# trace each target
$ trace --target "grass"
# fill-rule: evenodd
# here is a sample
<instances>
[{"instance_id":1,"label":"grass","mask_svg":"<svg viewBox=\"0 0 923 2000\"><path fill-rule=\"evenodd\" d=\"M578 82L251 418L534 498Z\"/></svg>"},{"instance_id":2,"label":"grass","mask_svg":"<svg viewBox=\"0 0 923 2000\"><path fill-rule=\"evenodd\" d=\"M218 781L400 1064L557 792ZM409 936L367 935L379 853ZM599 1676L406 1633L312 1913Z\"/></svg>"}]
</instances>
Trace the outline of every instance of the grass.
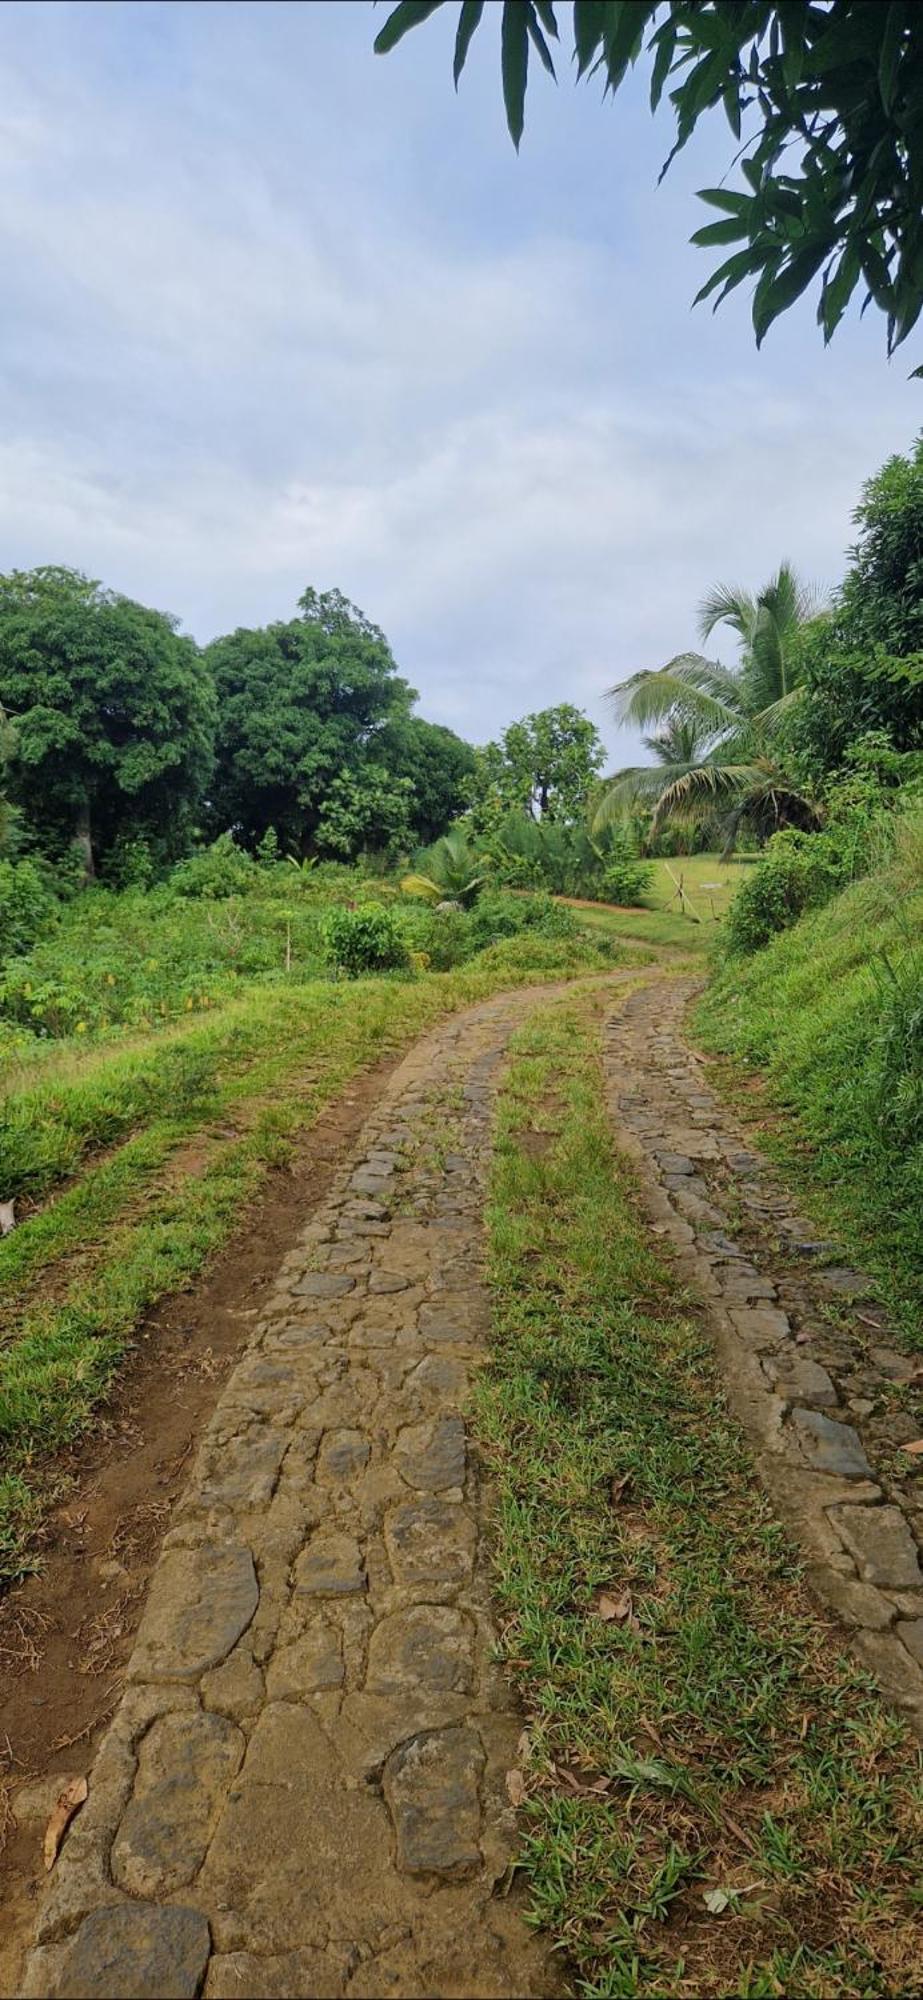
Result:
<instances>
[{"instance_id":1,"label":"grass","mask_svg":"<svg viewBox=\"0 0 923 2000\"><path fill-rule=\"evenodd\" d=\"M591 1001L576 995L531 1020L519 1034L501 1098L489 1211L496 1336L492 1366L479 1380L475 1417L497 1492L495 1563L505 1654L519 1683L528 1725L521 1749L525 1795L522 1853L534 1920L550 1929L585 1995L881 1995L920 1989L923 1961L917 1918L923 1809L919 1751L809 1605L784 1536L759 1493L746 1445L724 1406L707 1337L652 1248L627 1165L612 1151Z\"/></svg>"},{"instance_id":2,"label":"grass","mask_svg":"<svg viewBox=\"0 0 923 2000\"><path fill-rule=\"evenodd\" d=\"M22 1574L54 1453L80 1435L109 1388L143 1315L160 1299L186 1286L245 1219L271 1167L287 1164L293 1139L308 1128L357 1073L383 1054L397 1051L446 1012L505 988L604 970L607 962L587 939L513 938L446 975L304 983L290 989L256 987L191 1027L81 1050L61 1045L30 1092L14 1091L5 1106L6 1126L28 1148L30 1125L39 1134L33 1154L33 1191L47 1192L50 1172L83 1171L0 1243L0 1443L5 1471L0 1490L0 1578Z\"/></svg>"},{"instance_id":3,"label":"grass","mask_svg":"<svg viewBox=\"0 0 923 2000\"><path fill-rule=\"evenodd\" d=\"M593 933L665 947L679 947L689 952L706 949L728 908L748 864L743 860L724 863L716 853L650 861L651 881L642 906L635 910L621 910L605 904L574 905L580 919ZM695 915L677 895L677 883L681 881Z\"/></svg>"},{"instance_id":4,"label":"grass","mask_svg":"<svg viewBox=\"0 0 923 2000\"><path fill-rule=\"evenodd\" d=\"M754 1071L764 1080L769 1117L758 1137L796 1186L809 1214L846 1244L872 1274L912 1347L923 1348L923 1247L919 1221L923 1199L923 960L918 942L923 922L923 858L919 835L910 826L890 867L861 881L750 957L720 967L697 1013L697 1033L708 1050L733 1061L723 1078L732 1097Z\"/></svg>"}]
</instances>

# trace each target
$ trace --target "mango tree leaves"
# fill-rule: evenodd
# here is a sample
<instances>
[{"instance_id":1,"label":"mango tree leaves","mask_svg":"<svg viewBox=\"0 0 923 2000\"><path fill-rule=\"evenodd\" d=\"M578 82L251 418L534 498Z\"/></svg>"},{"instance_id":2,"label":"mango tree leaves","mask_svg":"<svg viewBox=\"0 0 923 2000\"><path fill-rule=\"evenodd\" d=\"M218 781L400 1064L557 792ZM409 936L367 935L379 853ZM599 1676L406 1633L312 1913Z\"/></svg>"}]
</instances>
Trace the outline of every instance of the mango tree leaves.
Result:
<instances>
[{"instance_id":1,"label":"mango tree leaves","mask_svg":"<svg viewBox=\"0 0 923 2000\"><path fill-rule=\"evenodd\" d=\"M905 340L923 310L923 8L912 0L726 0L572 0L572 47L577 76L602 74L607 93L616 94L630 67L648 61L652 109L667 90L675 121L675 137L665 168L689 139L703 116L721 108L740 147L737 157L747 189L701 189L700 193L728 219L698 229L692 240L705 249L737 244L696 295L719 303L735 286L754 280L753 319L758 345L773 322L819 279L818 321L828 342L857 288L886 315L889 352ZM508 126L517 148L523 131L530 48L554 76L550 42L556 39L563 0L509 0L485 11L481 0L464 0L459 16L454 65L456 83L481 20L500 14L502 86ZM374 45L385 52L449 0L403 0L390 14Z\"/></svg>"}]
</instances>

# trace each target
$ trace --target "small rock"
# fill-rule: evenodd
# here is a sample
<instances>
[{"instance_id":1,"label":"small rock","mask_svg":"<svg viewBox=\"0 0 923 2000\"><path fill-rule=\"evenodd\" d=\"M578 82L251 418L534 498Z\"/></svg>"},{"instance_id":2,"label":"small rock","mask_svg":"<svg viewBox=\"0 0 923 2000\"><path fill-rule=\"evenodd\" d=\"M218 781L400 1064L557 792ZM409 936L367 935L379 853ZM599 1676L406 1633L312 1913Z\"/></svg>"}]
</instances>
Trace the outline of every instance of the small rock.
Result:
<instances>
[{"instance_id":1,"label":"small rock","mask_svg":"<svg viewBox=\"0 0 923 2000\"><path fill-rule=\"evenodd\" d=\"M364 1591L368 1584L358 1544L346 1534L327 1530L316 1533L295 1566L295 1588L298 1593L327 1597L347 1596Z\"/></svg>"},{"instance_id":2,"label":"small rock","mask_svg":"<svg viewBox=\"0 0 923 2000\"><path fill-rule=\"evenodd\" d=\"M470 1621L452 1606L423 1604L384 1618L372 1633L369 1648L367 1691L378 1694L399 1694L411 1689L450 1693L469 1692L473 1684L473 1628Z\"/></svg>"},{"instance_id":3,"label":"small rock","mask_svg":"<svg viewBox=\"0 0 923 2000\"><path fill-rule=\"evenodd\" d=\"M902 1590L921 1590L923 1586L917 1547L903 1514L894 1505L866 1506L843 1504L829 1510L830 1518L845 1546L856 1562L862 1579L883 1589Z\"/></svg>"},{"instance_id":4,"label":"small rock","mask_svg":"<svg viewBox=\"0 0 923 2000\"><path fill-rule=\"evenodd\" d=\"M61 2000L195 2000L210 1953L209 1925L200 1911L175 1906L161 1907L146 1902L96 1910L83 1921L71 1945L58 1991Z\"/></svg>"},{"instance_id":5,"label":"small rock","mask_svg":"<svg viewBox=\"0 0 923 2000\"><path fill-rule=\"evenodd\" d=\"M307 1628L300 1638L278 1649L270 1662L267 1673L267 1689L270 1699L300 1699L305 1694L341 1686L345 1676L339 1636L319 1619Z\"/></svg>"},{"instance_id":6,"label":"small rock","mask_svg":"<svg viewBox=\"0 0 923 2000\"><path fill-rule=\"evenodd\" d=\"M368 1439L357 1429L343 1428L326 1432L318 1454L316 1476L320 1483L344 1486L365 1467L370 1457L370 1445Z\"/></svg>"},{"instance_id":7,"label":"small rock","mask_svg":"<svg viewBox=\"0 0 923 2000\"><path fill-rule=\"evenodd\" d=\"M814 1469L849 1480L872 1479L873 1475L857 1433L851 1426L834 1422L819 1411L795 1407L791 1415L791 1425L806 1461Z\"/></svg>"},{"instance_id":8,"label":"small rock","mask_svg":"<svg viewBox=\"0 0 923 2000\"><path fill-rule=\"evenodd\" d=\"M777 1393L790 1401L803 1400L818 1408L835 1408L839 1401L837 1390L828 1372L816 1361L791 1353L780 1360L765 1364Z\"/></svg>"},{"instance_id":9,"label":"small rock","mask_svg":"<svg viewBox=\"0 0 923 2000\"><path fill-rule=\"evenodd\" d=\"M395 1582L408 1588L421 1585L459 1587L468 1581L472 1570L476 1540L475 1523L458 1502L449 1502L435 1497L400 1505L390 1510L384 1521L385 1543Z\"/></svg>"},{"instance_id":10,"label":"small rock","mask_svg":"<svg viewBox=\"0 0 923 2000\"><path fill-rule=\"evenodd\" d=\"M311 1298L334 1298L343 1296L355 1289L355 1279L347 1275L328 1272L313 1272L308 1274L298 1283L292 1287L293 1295Z\"/></svg>"},{"instance_id":11,"label":"small rock","mask_svg":"<svg viewBox=\"0 0 923 2000\"><path fill-rule=\"evenodd\" d=\"M466 1463L465 1427L460 1417L448 1417L428 1423L407 1427L400 1432L395 1453L400 1472L407 1483L422 1490L435 1491L461 1487L464 1483Z\"/></svg>"},{"instance_id":12,"label":"small rock","mask_svg":"<svg viewBox=\"0 0 923 2000\"><path fill-rule=\"evenodd\" d=\"M730 1313L732 1324L747 1346L758 1351L767 1351L779 1348L789 1341L791 1333L790 1322L786 1314L779 1310L767 1307L733 1308Z\"/></svg>"},{"instance_id":13,"label":"small rock","mask_svg":"<svg viewBox=\"0 0 923 2000\"><path fill-rule=\"evenodd\" d=\"M383 1783L384 1794L395 1825L398 1865L407 1872L457 1877L473 1872L481 1862L479 1843L480 1826L479 1785L485 1757L478 1735L467 1727L422 1732L400 1746L386 1762Z\"/></svg>"}]
</instances>

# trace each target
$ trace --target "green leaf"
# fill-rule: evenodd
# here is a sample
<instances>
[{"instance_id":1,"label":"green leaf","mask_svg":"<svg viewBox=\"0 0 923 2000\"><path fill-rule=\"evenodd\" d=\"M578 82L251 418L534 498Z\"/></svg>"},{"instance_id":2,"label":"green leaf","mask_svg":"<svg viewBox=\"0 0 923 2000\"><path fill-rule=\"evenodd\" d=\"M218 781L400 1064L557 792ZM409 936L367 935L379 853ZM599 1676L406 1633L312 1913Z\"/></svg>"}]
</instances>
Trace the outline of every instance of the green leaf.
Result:
<instances>
[{"instance_id":1,"label":"green leaf","mask_svg":"<svg viewBox=\"0 0 923 2000\"><path fill-rule=\"evenodd\" d=\"M776 261L766 267L754 294L752 317L758 348L762 342L769 327L775 319L801 296L829 252L829 241L819 245L814 244L799 251L780 267Z\"/></svg>"},{"instance_id":2,"label":"green leaf","mask_svg":"<svg viewBox=\"0 0 923 2000\"><path fill-rule=\"evenodd\" d=\"M401 0L389 16L374 42L374 52L387 54L413 28L419 25L441 5L444 0Z\"/></svg>"},{"instance_id":3,"label":"green leaf","mask_svg":"<svg viewBox=\"0 0 923 2000\"><path fill-rule=\"evenodd\" d=\"M658 107L666 81L673 64L678 36L678 23L672 14L656 32L651 44L655 51L650 90L650 100L652 112Z\"/></svg>"},{"instance_id":4,"label":"green leaf","mask_svg":"<svg viewBox=\"0 0 923 2000\"><path fill-rule=\"evenodd\" d=\"M746 220L740 217L731 217L705 226L693 233L690 240L695 246L704 247L732 242L748 235L748 226Z\"/></svg>"},{"instance_id":5,"label":"green leaf","mask_svg":"<svg viewBox=\"0 0 923 2000\"><path fill-rule=\"evenodd\" d=\"M825 278L818 308L818 320L823 329L825 345L829 342L841 319L860 276L860 266L858 254L854 246L850 244L846 248L834 272Z\"/></svg>"},{"instance_id":6,"label":"green leaf","mask_svg":"<svg viewBox=\"0 0 923 2000\"><path fill-rule=\"evenodd\" d=\"M515 146L518 151L524 126L524 107L528 68L528 13L521 0L504 0L501 31L501 62L503 91L508 127Z\"/></svg>"},{"instance_id":7,"label":"green leaf","mask_svg":"<svg viewBox=\"0 0 923 2000\"><path fill-rule=\"evenodd\" d=\"M752 204L752 197L741 192L719 188L697 190L697 198L729 214L736 215L749 214Z\"/></svg>"},{"instance_id":8,"label":"green leaf","mask_svg":"<svg viewBox=\"0 0 923 2000\"><path fill-rule=\"evenodd\" d=\"M700 289L693 301L694 306L708 298L721 284L723 289L715 305L757 268L763 260L763 251L751 245L746 249L735 253L718 267Z\"/></svg>"},{"instance_id":9,"label":"green leaf","mask_svg":"<svg viewBox=\"0 0 923 2000\"><path fill-rule=\"evenodd\" d=\"M891 114L903 49L906 8L899 0L892 0L886 10L878 66L878 76L881 99L885 112Z\"/></svg>"},{"instance_id":10,"label":"green leaf","mask_svg":"<svg viewBox=\"0 0 923 2000\"><path fill-rule=\"evenodd\" d=\"M558 40L558 31L554 11L553 0L533 0L535 11L546 33L553 39Z\"/></svg>"},{"instance_id":11,"label":"green leaf","mask_svg":"<svg viewBox=\"0 0 923 2000\"><path fill-rule=\"evenodd\" d=\"M630 64L634 62L642 46L647 19L656 10L645 0L609 0L604 31L604 50L609 88L616 90Z\"/></svg>"},{"instance_id":12,"label":"green leaf","mask_svg":"<svg viewBox=\"0 0 923 2000\"><path fill-rule=\"evenodd\" d=\"M460 13L455 45L453 73L456 90L463 70L472 38L479 25L483 11L484 0L463 0Z\"/></svg>"},{"instance_id":13,"label":"green leaf","mask_svg":"<svg viewBox=\"0 0 923 2000\"><path fill-rule=\"evenodd\" d=\"M604 0L574 0L573 25L576 58L579 78L587 71L603 41L605 10Z\"/></svg>"},{"instance_id":14,"label":"green leaf","mask_svg":"<svg viewBox=\"0 0 923 2000\"><path fill-rule=\"evenodd\" d=\"M554 79L556 75L553 60L544 35L535 14L527 1L526 7L528 35L537 50L541 61L545 69Z\"/></svg>"}]
</instances>

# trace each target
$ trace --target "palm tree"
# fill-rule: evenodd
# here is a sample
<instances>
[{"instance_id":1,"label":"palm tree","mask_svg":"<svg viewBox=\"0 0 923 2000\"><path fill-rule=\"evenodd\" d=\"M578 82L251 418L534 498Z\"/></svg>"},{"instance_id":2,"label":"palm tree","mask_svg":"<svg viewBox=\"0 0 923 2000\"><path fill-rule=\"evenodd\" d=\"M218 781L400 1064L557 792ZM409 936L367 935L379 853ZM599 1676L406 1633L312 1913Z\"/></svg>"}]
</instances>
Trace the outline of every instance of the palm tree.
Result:
<instances>
[{"instance_id":1,"label":"palm tree","mask_svg":"<svg viewBox=\"0 0 923 2000\"><path fill-rule=\"evenodd\" d=\"M623 686L610 690L619 721L644 728L659 723L658 733L642 738L656 764L623 770L607 781L594 823L601 827L634 803L651 806L654 829L667 815L694 823L726 804L725 841L731 845L741 822L748 819L761 838L781 824L817 825L817 806L789 781L777 760L776 741L780 726L802 694L796 635L820 608L814 593L800 583L790 565L785 562L757 597L722 585L709 592L699 609L699 634L704 643L720 624L729 624L742 646L739 666L730 669L696 652L682 653L660 670L635 673Z\"/></svg>"}]
</instances>

